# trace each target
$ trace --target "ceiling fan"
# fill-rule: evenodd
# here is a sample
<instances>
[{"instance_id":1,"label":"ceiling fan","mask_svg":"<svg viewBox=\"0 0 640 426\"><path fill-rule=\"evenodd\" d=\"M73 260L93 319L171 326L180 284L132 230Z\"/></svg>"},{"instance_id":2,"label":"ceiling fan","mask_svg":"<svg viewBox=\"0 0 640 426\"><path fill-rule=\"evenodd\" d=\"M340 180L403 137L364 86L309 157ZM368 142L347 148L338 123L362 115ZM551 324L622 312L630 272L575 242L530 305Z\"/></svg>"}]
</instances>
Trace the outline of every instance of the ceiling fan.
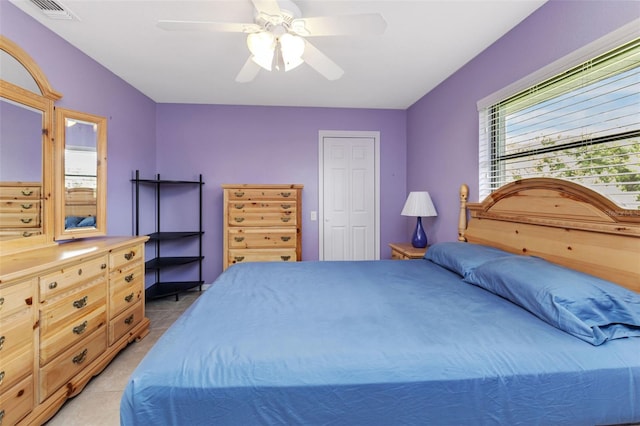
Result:
<instances>
[{"instance_id":1,"label":"ceiling fan","mask_svg":"<svg viewBox=\"0 0 640 426\"><path fill-rule=\"evenodd\" d=\"M344 73L343 69L308 41L307 37L357 35L380 35L386 30L386 23L381 15L375 13L352 15L302 18L300 9L290 0L252 0L255 9L254 23L236 23L201 21L159 20L157 25L163 29L173 31L202 31L243 33L247 34L247 43L250 53L249 58L236 77L236 82L251 82L262 68L269 70L283 68L288 71L306 63L329 80L338 80Z\"/></svg>"}]
</instances>

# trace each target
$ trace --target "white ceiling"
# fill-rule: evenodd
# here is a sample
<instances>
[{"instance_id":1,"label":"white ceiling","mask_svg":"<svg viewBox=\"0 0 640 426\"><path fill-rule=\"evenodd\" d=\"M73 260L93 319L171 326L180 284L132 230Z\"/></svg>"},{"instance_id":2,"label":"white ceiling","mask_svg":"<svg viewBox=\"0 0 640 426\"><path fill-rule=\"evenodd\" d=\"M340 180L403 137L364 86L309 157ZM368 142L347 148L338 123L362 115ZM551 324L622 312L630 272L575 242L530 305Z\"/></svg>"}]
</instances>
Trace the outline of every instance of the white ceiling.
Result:
<instances>
[{"instance_id":1,"label":"white ceiling","mask_svg":"<svg viewBox=\"0 0 640 426\"><path fill-rule=\"evenodd\" d=\"M235 78L249 56L245 34L161 30L156 24L160 19L236 22L252 23L254 10L251 0L55 0L77 16L72 20L56 20L48 18L28 0L10 0L15 5L158 103L303 106L405 109L494 42L543 4L547 0L296 0L303 17L379 12L387 22L386 33L378 36L349 36L317 37L309 40L345 70L344 77L330 82L305 64L289 72L261 70L256 79L249 83L236 83Z\"/></svg>"}]
</instances>

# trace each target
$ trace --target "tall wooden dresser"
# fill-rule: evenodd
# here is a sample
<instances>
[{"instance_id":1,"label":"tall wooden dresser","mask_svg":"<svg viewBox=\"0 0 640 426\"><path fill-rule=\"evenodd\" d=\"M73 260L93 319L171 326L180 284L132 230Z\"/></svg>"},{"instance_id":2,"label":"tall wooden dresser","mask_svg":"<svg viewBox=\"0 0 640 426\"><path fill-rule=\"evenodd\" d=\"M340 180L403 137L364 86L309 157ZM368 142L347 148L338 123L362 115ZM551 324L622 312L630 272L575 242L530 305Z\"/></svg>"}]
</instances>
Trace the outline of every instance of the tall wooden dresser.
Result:
<instances>
[{"instance_id":1,"label":"tall wooden dresser","mask_svg":"<svg viewBox=\"0 0 640 426\"><path fill-rule=\"evenodd\" d=\"M223 270L236 263L246 262L301 261L301 199L303 184L277 184L263 185L241 184L223 184L224 197Z\"/></svg>"},{"instance_id":2,"label":"tall wooden dresser","mask_svg":"<svg viewBox=\"0 0 640 426\"><path fill-rule=\"evenodd\" d=\"M0 240L15 238L16 236L25 237L41 234L42 230L41 210L42 188L40 182L8 182L4 181L0 183Z\"/></svg>"}]
</instances>

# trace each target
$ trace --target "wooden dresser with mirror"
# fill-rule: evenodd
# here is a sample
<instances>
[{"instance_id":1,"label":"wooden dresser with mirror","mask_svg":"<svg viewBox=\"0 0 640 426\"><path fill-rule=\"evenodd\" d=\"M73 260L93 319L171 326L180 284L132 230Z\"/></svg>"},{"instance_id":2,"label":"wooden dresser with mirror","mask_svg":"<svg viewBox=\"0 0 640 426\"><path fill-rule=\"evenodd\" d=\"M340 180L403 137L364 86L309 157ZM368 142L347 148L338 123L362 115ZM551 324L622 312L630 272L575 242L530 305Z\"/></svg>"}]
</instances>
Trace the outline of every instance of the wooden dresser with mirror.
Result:
<instances>
[{"instance_id":1,"label":"wooden dresser with mirror","mask_svg":"<svg viewBox=\"0 0 640 426\"><path fill-rule=\"evenodd\" d=\"M144 247L147 237L106 237L106 165L107 121L103 117L53 106L62 95L52 89L45 75L31 57L11 40L0 35L0 60L3 64L0 84L0 424L43 424L55 414L67 399L81 392L91 378L101 372L117 354L130 343L148 334L149 324L144 311Z\"/></svg>"}]
</instances>

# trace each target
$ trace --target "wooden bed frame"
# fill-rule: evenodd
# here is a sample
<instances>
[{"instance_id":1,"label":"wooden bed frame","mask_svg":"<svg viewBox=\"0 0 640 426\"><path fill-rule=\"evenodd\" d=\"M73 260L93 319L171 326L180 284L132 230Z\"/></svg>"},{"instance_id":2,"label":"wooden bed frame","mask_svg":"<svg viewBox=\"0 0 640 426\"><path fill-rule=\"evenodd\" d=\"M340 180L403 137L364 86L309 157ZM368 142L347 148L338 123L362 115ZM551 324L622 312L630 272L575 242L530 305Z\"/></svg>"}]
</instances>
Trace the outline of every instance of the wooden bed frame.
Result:
<instances>
[{"instance_id":1,"label":"wooden bed frame","mask_svg":"<svg viewBox=\"0 0 640 426\"><path fill-rule=\"evenodd\" d=\"M500 188L480 203L468 203L468 186L462 185L460 192L459 241L490 245L511 252L542 257L554 263L597 276L640 293L640 210L623 209L605 197L585 187L568 181L548 178L534 178L515 181Z\"/></svg>"}]
</instances>

